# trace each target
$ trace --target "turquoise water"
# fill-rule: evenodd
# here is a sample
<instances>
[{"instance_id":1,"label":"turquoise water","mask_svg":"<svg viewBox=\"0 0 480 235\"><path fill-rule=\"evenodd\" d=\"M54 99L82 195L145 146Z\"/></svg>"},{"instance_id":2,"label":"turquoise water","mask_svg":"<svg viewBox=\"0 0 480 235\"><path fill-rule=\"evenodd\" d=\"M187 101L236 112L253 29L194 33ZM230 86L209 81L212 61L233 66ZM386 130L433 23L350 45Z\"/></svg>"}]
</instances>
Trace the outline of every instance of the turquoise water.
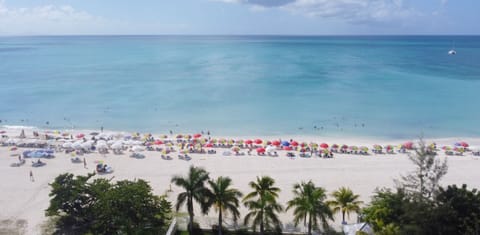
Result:
<instances>
[{"instance_id":1,"label":"turquoise water","mask_svg":"<svg viewBox=\"0 0 480 235\"><path fill-rule=\"evenodd\" d=\"M356 37L249 37L111 36L72 37L0 37L0 125L19 125L56 128L100 129L160 132L210 130L213 134L232 135L268 135L287 134L375 136L390 138L412 137L422 133L428 137L476 136L480 134L480 67L480 36ZM454 42L458 54L454 56L447 55Z\"/></svg>"}]
</instances>

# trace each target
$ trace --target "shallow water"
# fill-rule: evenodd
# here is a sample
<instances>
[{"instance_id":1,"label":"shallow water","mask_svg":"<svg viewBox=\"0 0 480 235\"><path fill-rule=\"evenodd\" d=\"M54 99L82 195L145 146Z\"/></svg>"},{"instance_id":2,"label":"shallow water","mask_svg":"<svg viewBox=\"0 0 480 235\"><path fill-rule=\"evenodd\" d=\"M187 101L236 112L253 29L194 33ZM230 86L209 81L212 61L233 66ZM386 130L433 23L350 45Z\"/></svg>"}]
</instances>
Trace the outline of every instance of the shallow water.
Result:
<instances>
[{"instance_id":1,"label":"shallow water","mask_svg":"<svg viewBox=\"0 0 480 235\"><path fill-rule=\"evenodd\" d=\"M368 136L391 138L414 137L422 133L428 137L474 136L480 135L480 92L480 36L328 37L208 37L152 36L101 36L81 37L0 37L0 125L21 125L54 128L104 129L159 132L171 130L175 132L209 130L213 133L223 135L267 135L290 134ZM447 54L454 42L458 54L452 57Z\"/></svg>"}]
</instances>

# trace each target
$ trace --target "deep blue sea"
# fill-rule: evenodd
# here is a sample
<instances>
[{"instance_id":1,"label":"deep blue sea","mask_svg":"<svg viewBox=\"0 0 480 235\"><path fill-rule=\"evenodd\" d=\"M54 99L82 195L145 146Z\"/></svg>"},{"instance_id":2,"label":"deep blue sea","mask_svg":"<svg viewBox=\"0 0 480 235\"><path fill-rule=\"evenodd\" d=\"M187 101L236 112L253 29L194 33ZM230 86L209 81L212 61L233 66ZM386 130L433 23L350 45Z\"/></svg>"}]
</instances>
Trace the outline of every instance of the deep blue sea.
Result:
<instances>
[{"instance_id":1,"label":"deep blue sea","mask_svg":"<svg viewBox=\"0 0 480 235\"><path fill-rule=\"evenodd\" d=\"M388 138L402 138L423 135L427 137L480 136L480 36L336 36L314 37L266 36L59 36L55 37L0 37L0 125L19 125L58 129L98 129L102 126L106 129L162 133L172 130L176 132L194 132L206 130L219 135L265 135L372 136ZM454 46L458 55L451 56L447 53Z\"/></svg>"}]
</instances>

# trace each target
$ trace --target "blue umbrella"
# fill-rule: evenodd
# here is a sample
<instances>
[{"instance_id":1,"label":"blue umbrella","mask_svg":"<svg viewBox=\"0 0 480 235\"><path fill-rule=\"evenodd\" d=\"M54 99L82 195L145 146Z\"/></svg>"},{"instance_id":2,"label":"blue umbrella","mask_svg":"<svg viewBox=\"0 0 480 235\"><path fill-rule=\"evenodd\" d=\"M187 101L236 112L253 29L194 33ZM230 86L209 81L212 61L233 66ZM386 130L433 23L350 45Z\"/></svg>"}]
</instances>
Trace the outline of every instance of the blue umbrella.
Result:
<instances>
[{"instance_id":1,"label":"blue umbrella","mask_svg":"<svg viewBox=\"0 0 480 235\"><path fill-rule=\"evenodd\" d=\"M281 145L282 143L282 146L288 146L291 144L287 141L282 141Z\"/></svg>"}]
</instances>

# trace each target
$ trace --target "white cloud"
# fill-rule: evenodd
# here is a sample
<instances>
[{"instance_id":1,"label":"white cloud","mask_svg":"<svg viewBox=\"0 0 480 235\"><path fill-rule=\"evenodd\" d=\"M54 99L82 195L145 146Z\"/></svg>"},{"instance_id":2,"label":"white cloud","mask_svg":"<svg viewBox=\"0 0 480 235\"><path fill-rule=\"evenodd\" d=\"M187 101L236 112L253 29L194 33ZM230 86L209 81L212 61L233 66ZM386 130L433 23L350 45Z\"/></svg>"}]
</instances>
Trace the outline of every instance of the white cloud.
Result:
<instances>
[{"instance_id":1,"label":"white cloud","mask_svg":"<svg viewBox=\"0 0 480 235\"><path fill-rule=\"evenodd\" d=\"M31 34L65 34L93 32L100 30L105 22L101 17L94 16L84 11L75 10L72 6L66 5L62 6L46 5L29 8L12 8L7 6L4 1L0 1L0 34L6 35Z\"/></svg>"},{"instance_id":2,"label":"white cloud","mask_svg":"<svg viewBox=\"0 0 480 235\"><path fill-rule=\"evenodd\" d=\"M420 15L420 13L411 8L407 7L402 0L216 0L219 1L233 3L240 3L267 8L277 8L286 10L296 14L302 14L311 17L329 18L338 19L351 23L357 23L374 22L379 23L408 20L416 16ZM441 0L442 2L446 2L448 0Z\"/></svg>"}]
</instances>

